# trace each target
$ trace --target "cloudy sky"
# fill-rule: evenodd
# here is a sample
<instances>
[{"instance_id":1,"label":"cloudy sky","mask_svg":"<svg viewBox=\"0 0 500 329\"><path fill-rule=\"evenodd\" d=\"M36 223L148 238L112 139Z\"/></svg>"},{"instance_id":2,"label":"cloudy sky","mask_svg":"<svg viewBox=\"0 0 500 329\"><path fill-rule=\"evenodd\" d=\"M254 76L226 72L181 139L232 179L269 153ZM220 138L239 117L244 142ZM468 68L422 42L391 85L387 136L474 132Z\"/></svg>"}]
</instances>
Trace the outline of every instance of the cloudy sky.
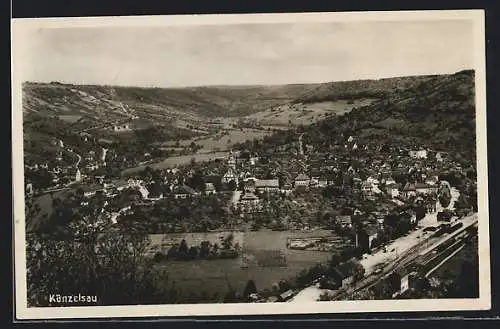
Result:
<instances>
[{"instance_id":1,"label":"cloudy sky","mask_svg":"<svg viewBox=\"0 0 500 329\"><path fill-rule=\"evenodd\" d=\"M57 81L71 83L147 86L169 87L174 86L272 84L320 82L423 74L450 73L473 67L473 30L471 20L445 20L441 21L305 23L252 24L158 27L41 28L23 41L25 56L23 62L23 81Z\"/></svg>"}]
</instances>

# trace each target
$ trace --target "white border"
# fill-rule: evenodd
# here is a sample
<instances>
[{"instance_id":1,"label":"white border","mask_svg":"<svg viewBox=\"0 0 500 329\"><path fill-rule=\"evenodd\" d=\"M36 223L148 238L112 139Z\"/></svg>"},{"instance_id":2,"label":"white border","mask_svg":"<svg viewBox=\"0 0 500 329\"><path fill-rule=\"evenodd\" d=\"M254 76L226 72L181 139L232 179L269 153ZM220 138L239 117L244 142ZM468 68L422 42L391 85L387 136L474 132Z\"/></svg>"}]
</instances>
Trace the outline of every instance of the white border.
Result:
<instances>
[{"instance_id":1,"label":"white border","mask_svg":"<svg viewBox=\"0 0 500 329\"><path fill-rule=\"evenodd\" d=\"M485 66L485 31L483 10L445 10L437 11L364 12L279 14L203 15L115 17L30 19L12 19L12 61L13 109L12 114L13 177L14 207L15 285L16 294L15 305L17 319L51 319L128 317L185 316L297 314L330 313L421 311L448 311L487 310L491 308L488 197L486 132L486 89ZM470 45L475 53L477 169L478 183L480 292L480 298L474 299L404 300L370 301L345 301L298 303L226 304L132 306L108 306L28 308L26 297L26 282L24 194L22 113L22 104L20 71L25 63L22 56L23 37L24 33L40 28L93 27L106 27L206 25L258 23L313 22L452 20L471 20L474 25L474 45Z\"/></svg>"}]
</instances>

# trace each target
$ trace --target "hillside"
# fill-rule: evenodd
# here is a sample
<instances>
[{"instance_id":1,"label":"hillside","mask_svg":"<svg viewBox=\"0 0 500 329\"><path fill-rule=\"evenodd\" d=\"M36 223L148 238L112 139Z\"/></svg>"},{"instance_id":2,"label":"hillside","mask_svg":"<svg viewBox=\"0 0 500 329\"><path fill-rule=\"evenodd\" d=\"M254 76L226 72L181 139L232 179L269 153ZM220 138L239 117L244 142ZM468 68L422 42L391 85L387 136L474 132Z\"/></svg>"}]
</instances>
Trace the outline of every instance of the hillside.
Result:
<instances>
[{"instance_id":1,"label":"hillside","mask_svg":"<svg viewBox=\"0 0 500 329\"><path fill-rule=\"evenodd\" d=\"M57 82L47 83L38 83L26 82L23 86L23 109L25 114L36 113L51 116L61 116L62 120L75 121L82 116L97 119L122 119L131 112L141 117L153 120L170 121L177 119L190 119L246 116L285 105L306 104L329 101L346 100L379 99L396 90L405 89L433 78L428 76L393 78L375 80L363 80L308 84L237 86L218 86L175 88L152 88L62 84Z\"/></svg>"},{"instance_id":2,"label":"hillside","mask_svg":"<svg viewBox=\"0 0 500 329\"><path fill-rule=\"evenodd\" d=\"M87 85L74 85L55 83L27 83L23 85L24 108L25 113L40 112L50 115L102 117L107 116L120 118L127 114L122 108L122 104L126 110L131 110L142 117L149 117L159 119L170 119L184 116L191 117L196 116L207 117L230 116L241 116L264 110L273 106L291 101L312 87L307 85L259 86L231 87L227 86L215 87L159 88L122 87Z\"/></svg>"},{"instance_id":3,"label":"hillside","mask_svg":"<svg viewBox=\"0 0 500 329\"><path fill-rule=\"evenodd\" d=\"M344 116L326 120L312 126L309 130L310 139L320 141L325 137L336 133L357 135L366 140L390 139L393 141L407 138L407 142L413 140L429 147L444 151L448 150L462 153L471 156L475 154L475 106L474 71L463 71L452 75L445 75L433 77L410 88L396 92L382 100L352 111Z\"/></svg>"},{"instance_id":4,"label":"hillside","mask_svg":"<svg viewBox=\"0 0 500 329\"><path fill-rule=\"evenodd\" d=\"M177 155L190 156L178 153L192 145L203 147L196 152L203 154L240 147L257 149L256 151L271 154L279 149L291 149L277 146L296 142L298 133L304 132L303 142L328 153L331 143L342 143L345 135L355 135L365 144L389 143L411 147L425 145L438 150L454 150L472 159L475 153L474 71L463 71L451 75L425 76L281 86L227 86L180 88L175 89L69 85L57 83L25 83L23 93L25 152L35 159L53 158L53 154L47 155L48 145L54 138L68 140L76 133L88 131L96 138L105 139L125 149L123 153L127 158L135 158L134 152L144 153L146 148L160 158ZM131 123L132 131L116 133L108 128L119 122ZM252 146L254 137L265 141ZM272 135L275 129L282 131Z\"/></svg>"},{"instance_id":5,"label":"hillside","mask_svg":"<svg viewBox=\"0 0 500 329\"><path fill-rule=\"evenodd\" d=\"M423 76L414 76L364 80L342 81L325 83L319 84L303 95L297 98L293 103L302 103L307 104L312 103L343 100L372 99L380 99L388 96L393 93L417 86L423 82L429 81L437 76L425 75Z\"/></svg>"},{"instance_id":6,"label":"hillside","mask_svg":"<svg viewBox=\"0 0 500 329\"><path fill-rule=\"evenodd\" d=\"M407 80L410 87L404 89L400 87L387 94L384 98L373 102L365 106L357 107L344 115L329 117L312 124L287 133L276 134L265 139L265 143L260 143L254 146L264 153L271 154L284 145L296 141L298 134L304 133L303 142L311 145L317 150L328 152L332 143L342 143L349 135L356 136L360 143L379 146L385 143L407 147L425 146L442 151L453 151L467 157L469 162L475 157L475 110L474 71L467 70L450 75L442 75L412 80ZM336 97L336 91L329 95L324 93L325 97ZM248 143L242 147L252 147Z\"/></svg>"}]
</instances>

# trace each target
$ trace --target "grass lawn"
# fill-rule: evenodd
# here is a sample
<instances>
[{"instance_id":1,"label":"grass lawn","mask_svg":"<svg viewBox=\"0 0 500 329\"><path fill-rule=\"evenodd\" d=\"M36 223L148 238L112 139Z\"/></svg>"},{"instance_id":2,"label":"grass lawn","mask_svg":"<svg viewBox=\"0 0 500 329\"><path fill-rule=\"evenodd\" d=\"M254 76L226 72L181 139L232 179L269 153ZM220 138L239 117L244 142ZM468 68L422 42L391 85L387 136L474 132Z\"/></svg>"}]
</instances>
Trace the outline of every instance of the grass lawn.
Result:
<instances>
[{"instance_id":1,"label":"grass lawn","mask_svg":"<svg viewBox=\"0 0 500 329\"><path fill-rule=\"evenodd\" d=\"M202 260L184 262L178 261L161 263L157 265L168 270L168 281L164 281L167 286L175 281L175 286L188 295L191 290L198 294L204 291L210 295L217 293L222 296L231 288L240 292L244 289L246 282L250 279L254 280L259 290L271 288L273 283L277 283L282 279L294 279L297 273L319 262L327 261L331 258L332 252L307 251L286 249L286 242L288 237L296 237L332 235L331 231L313 231L309 232L301 231L294 232L284 231L258 231L254 232L243 232L243 241L244 257L251 257L267 252L271 253L278 250L286 256L287 267L266 267L260 266L255 263L249 263L248 267L242 267L242 259ZM193 234L186 234L189 239L193 239Z\"/></svg>"}]
</instances>

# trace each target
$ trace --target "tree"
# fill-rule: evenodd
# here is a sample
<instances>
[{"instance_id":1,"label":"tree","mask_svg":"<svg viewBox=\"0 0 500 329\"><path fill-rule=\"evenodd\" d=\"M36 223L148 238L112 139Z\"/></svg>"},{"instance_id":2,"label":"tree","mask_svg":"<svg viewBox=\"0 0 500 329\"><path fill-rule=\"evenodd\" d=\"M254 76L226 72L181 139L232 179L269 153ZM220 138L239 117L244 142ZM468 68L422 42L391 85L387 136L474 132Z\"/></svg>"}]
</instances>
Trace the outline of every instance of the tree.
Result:
<instances>
[{"instance_id":1,"label":"tree","mask_svg":"<svg viewBox=\"0 0 500 329\"><path fill-rule=\"evenodd\" d=\"M248 298L250 294L257 293L257 289L254 280L248 280L244 289L243 293L243 297Z\"/></svg>"},{"instance_id":2,"label":"tree","mask_svg":"<svg viewBox=\"0 0 500 329\"><path fill-rule=\"evenodd\" d=\"M228 185L228 189L231 191L235 191L237 187L237 185L235 181L234 180L230 180L232 181L229 181Z\"/></svg>"},{"instance_id":3,"label":"tree","mask_svg":"<svg viewBox=\"0 0 500 329\"><path fill-rule=\"evenodd\" d=\"M451 197L450 195L445 193L446 194L441 194L439 197L439 201L441 205L441 206L445 208L449 206L451 201Z\"/></svg>"},{"instance_id":4,"label":"tree","mask_svg":"<svg viewBox=\"0 0 500 329\"><path fill-rule=\"evenodd\" d=\"M197 258L198 254L198 248L197 248L194 246L192 246L189 250L187 256L188 259L193 260Z\"/></svg>"},{"instance_id":5,"label":"tree","mask_svg":"<svg viewBox=\"0 0 500 329\"><path fill-rule=\"evenodd\" d=\"M50 294L73 295L77 293L84 295L97 296L96 305L151 304L156 303L175 302L175 298L167 294L162 293L156 286L156 281L162 274L155 271L145 256L146 245L150 244L145 234L116 229L98 232L85 225L80 225L71 238L62 240L50 234L35 234L27 236L27 262L28 306L51 306Z\"/></svg>"},{"instance_id":6,"label":"tree","mask_svg":"<svg viewBox=\"0 0 500 329\"><path fill-rule=\"evenodd\" d=\"M210 251L210 245L209 241L202 241L200 245L199 257L201 258L205 258L209 255Z\"/></svg>"},{"instance_id":7,"label":"tree","mask_svg":"<svg viewBox=\"0 0 500 329\"><path fill-rule=\"evenodd\" d=\"M232 248L233 247L234 235L231 233L223 239L222 244L222 249L224 250L228 250Z\"/></svg>"},{"instance_id":8,"label":"tree","mask_svg":"<svg viewBox=\"0 0 500 329\"><path fill-rule=\"evenodd\" d=\"M341 256L338 254L333 254L329 262L329 266L332 268L334 268L340 264L342 260Z\"/></svg>"},{"instance_id":9,"label":"tree","mask_svg":"<svg viewBox=\"0 0 500 329\"><path fill-rule=\"evenodd\" d=\"M415 209L416 216L416 220L419 221L425 217L426 211L424 207L420 206Z\"/></svg>"},{"instance_id":10,"label":"tree","mask_svg":"<svg viewBox=\"0 0 500 329\"><path fill-rule=\"evenodd\" d=\"M181 259L186 259L187 257L189 248L185 239L183 239L180 244L178 250L178 257Z\"/></svg>"}]
</instances>

